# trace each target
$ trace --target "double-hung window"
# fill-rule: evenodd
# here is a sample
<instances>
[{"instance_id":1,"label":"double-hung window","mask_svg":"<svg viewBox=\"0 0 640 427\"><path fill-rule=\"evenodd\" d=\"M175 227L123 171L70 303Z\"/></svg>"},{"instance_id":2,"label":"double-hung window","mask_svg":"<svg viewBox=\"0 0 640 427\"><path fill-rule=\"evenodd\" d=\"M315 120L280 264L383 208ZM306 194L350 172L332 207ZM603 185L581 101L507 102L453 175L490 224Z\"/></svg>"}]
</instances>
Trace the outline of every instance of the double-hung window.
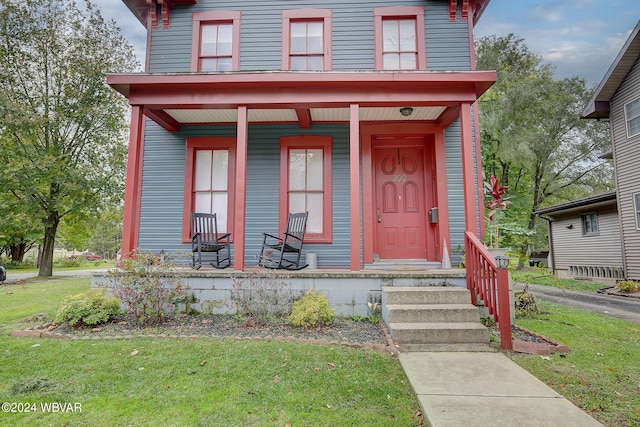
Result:
<instances>
[{"instance_id":1,"label":"double-hung window","mask_svg":"<svg viewBox=\"0 0 640 427\"><path fill-rule=\"evenodd\" d=\"M640 134L640 98L625 104L624 109L627 132L627 137L629 138Z\"/></svg>"},{"instance_id":2,"label":"double-hung window","mask_svg":"<svg viewBox=\"0 0 640 427\"><path fill-rule=\"evenodd\" d=\"M218 11L214 12L201 12L193 14L192 54L191 71L218 72L235 71L239 70L239 52L240 22L241 12L229 11Z\"/></svg>"},{"instance_id":3,"label":"double-hung window","mask_svg":"<svg viewBox=\"0 0 640 427\"><path fill-rule=\"evenodd\" d=\"M282 63L282 69L296 71L326 71L331 69L331 11L323 9L301 9L299 10L285 10L281 13L283 18Z\"/></svg>"},{"instance_id":4,"label":"double-hung window","mask_svg":"<svg viewBox=\"0 0 640 427\"><path fill-rule=\"evenodd\" d=\"M332 238L331 156L332 138L328 136L316 136L305 135L284 137L280 139L281 162L280 169L280 228L285 229L288 213L309 212L305 237L305 241L329 243Z\"/></svg>"},{"instance_id":5,"label":"double-hung window","mask_svg":"<svg viewBox=\"0 0 640 427\"><path fill-rule=\"evenodd\" d=\"M395 7L378 7L373 9L375 44L375 60L376 70L422 70L426 69L424 30L424 7L416 6L397 6Z\"/></svg>"},{"instance_id":6,"label":"double-hung window","mask_svg":"<svg viewBox=\"0 0 640 427\"><path fill-rule=\"evenodd\" d=\"M424 7L383 7L374 9L375 59L376 70L424 70L426 66L425 53Z\"/></svg>"},{"instance_id":7,"label":"double-hung window","mask_svg":"<svg viewBox=\"0 0 640 427\"><path fill-rule=\"evenodd\" d=\"M582 225L583 235L596 235L599 233L598 224L598 217L596 213L582 214Z\"/></svg>"},{"instance_id":8,"label":"double-hung window","mask_svg":"<svg viewBox=\"0 0 640 427\"><path fill-rule=\"evenodd\" d=\"M197 138L187 138L183 219L183 241L189 241L190 212L205 213L215 213L217 217L218 232L232 232L233 225L235 151L235 139L228 137L199 137Z\"/></svg>"}]
</instances>

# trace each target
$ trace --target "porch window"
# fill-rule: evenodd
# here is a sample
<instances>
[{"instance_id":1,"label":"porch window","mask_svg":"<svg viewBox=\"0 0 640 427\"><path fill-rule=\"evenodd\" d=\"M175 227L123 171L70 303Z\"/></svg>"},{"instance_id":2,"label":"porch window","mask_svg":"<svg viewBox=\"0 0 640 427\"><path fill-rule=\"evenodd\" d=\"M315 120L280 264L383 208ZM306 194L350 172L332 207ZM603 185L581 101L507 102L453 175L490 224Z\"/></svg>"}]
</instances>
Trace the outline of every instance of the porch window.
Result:
<instances>
[{"instance_id":1,"label":"porch window","mask_svg":"<svg viewBox=\"0 0 640 427\"><path fill-rule=\"evenodd\" d=\"M591 213L582 215L582 223L583 235L597 235L599 231L598 228L598 218L596 213Z\"/></svg>"},{"instance_id":2,"label":"porch window","mask_svg":"<svg viewBox=\"0 0 640 427\"><path fill-rule=\"evenodd\" d=\"M286 10L282 12L283 21L282 60L282 69L297 71L326 71L331 69L331 11L324 9L301 9L299 10Z\"/></svg>"},{"instance_id":3,"label":"porch window","mask_svg":"<svg viewBox=\"0 0 640 427\"><path fill-rule=\"evenodd\" d=\"M328 136L313 136L306 135L300 136L282 137L280 141L281 153L280 180L280 208L279 216L281 231L286 227L286 221L289 213L304 212L309 212L305 237L305 241L324 243L330 243L332 238L331 155L332 138Z\"/></svg>"},{"instance_id":4,"label":"porch window","mask_svg":"<svg viewBox=\"0 0 640 427\"><path fill-rule=\"evenodd\" d=\"M214 72L239 71L239 50L240 12L224 11L216 12L202 12L193 14L192 54L191 71Z\"/></svg>"},{"instance_id":5,"label":"porch window","mask_svg":"<svg viewBox=\"0 0 640 427\"><path fill-rule=\"evenodd\" d=\"M632 137L640 134L640 98L628 103L624 107L625 117L627 128L627 137Z\"/></svg>"},{"instance_id":6,"label":"porch window","mask_svg":"<svg viewBox=\"0 0 640 427\"><path fill-rule=\"evenodd\" d=\"M217 213L218 232L232 232L233 226L235 143L235 139L226 137L187 138L187 147L185 173L185 188L183 220L183 241L189 241L190 237L189 223L191 212L206 213Z\"/></svg>"},{"instance_id":7,"label":"porch window","mask_svg":"<svg viewBox=\"0 0 640 427\"><path fill-rule=\"evenodd\" d=\"M375 60L376 70L425 70L424 7L384 7L374 9Z\"/></svg>"},{"instance_id":8,"label":"porch window","mask_svg":"<svg viewBox=\"0 0 640 427\"><path fill-rule=\"evenodd\" d=\"M634 195L633 193L634 204L634 208L636 223L636 229L640 231L640 193L635 193Z\"/></svg>"}]
</instances>

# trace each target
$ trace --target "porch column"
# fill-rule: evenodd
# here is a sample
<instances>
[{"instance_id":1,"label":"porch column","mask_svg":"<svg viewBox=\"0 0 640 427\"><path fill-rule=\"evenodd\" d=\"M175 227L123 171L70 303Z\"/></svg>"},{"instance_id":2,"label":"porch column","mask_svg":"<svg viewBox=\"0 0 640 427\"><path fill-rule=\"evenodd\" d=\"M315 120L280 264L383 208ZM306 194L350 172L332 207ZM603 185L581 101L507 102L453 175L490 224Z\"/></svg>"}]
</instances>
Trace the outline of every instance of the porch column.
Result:
<instances>
[{"instance_id":1,"label":"porch column","mask_svg":"<svg viewBox=\"0 0 640 427\"><path fill-rule=\"evenodd\" d=\"M138 246L140 211L140 201L143 163L144 131L144 119L143 108L140 106L132 106L131 115L130 130L125 195L122 238L122 245L121 249L123 257L128 255Z\"/></svg>"},{"instance_id":2,"label":"porch column","mask_svg":"<svg viewBox=\"0 0 640 427\"><path fill-rule=\"evenodd\" d=\"M460 122L462 153L463 182L464 196L465 218L465 230L474 233L477 237L478 233L477 222L478 213L476 201L477 192L475 186L474 165L475 167L472 139L473 130L470 113L471 103L461 103L460 110Z\"/></svg>"},{"instance_id":3,"label":"porch column","mask_svg":"<svg viewBox=\"0 0 640 427\"><path fill-rule=\"evenodd\" d=\"M360 245L360 199L359 192L360 188L359 184L360 168L360 151L359 104L351 104L350 107L350 225L351 223L350 234L351 247L350 254L350 269L353 271L359 271L361 266Z\"/></svg>"},{"instance_id":4,"label":"porch column","mask_svg":"<svg viewBox=\"0 0 640 427\"><path fill-rule=\"evenodd\" d=\"M235 270L244 270L245 238L246 200L246 183L247 161L248 133L248 115L246 106L238 106L236 146L236 166L234 223L234 233L232 237L234 242L234 260L233 264Z\"/></svg>"}]
</instances>

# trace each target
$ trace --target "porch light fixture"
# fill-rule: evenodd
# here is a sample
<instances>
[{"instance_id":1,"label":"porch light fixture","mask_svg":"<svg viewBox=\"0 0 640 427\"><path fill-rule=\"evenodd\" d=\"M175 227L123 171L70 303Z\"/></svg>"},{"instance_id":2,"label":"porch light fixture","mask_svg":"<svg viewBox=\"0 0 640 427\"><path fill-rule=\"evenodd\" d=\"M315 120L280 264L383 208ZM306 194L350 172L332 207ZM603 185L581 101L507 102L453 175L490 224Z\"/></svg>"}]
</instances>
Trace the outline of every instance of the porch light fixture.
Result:
<instances>
[{"instance_id":1,"label":"porch light fixture","mask_svg":"<svg viewBox=\"0 0 640 427\"><path fill-rule=\"evenodd\" d=\"M408 117L409 116L413 113L414 109L411 107L404 107L399 110L402 116Z\"/></svg>"},{"instance_id":2,"label":"porch light fixture","mask_svg":"<svg viewBox=\"0 0 640 427\"><path fill-rule=\"evenodd\" d=\"M510 260L508 257L504 256L496 256L495 258L497 265L497 267L501 269L505 269L508 267Z\"/></svg>"}]
</instances>

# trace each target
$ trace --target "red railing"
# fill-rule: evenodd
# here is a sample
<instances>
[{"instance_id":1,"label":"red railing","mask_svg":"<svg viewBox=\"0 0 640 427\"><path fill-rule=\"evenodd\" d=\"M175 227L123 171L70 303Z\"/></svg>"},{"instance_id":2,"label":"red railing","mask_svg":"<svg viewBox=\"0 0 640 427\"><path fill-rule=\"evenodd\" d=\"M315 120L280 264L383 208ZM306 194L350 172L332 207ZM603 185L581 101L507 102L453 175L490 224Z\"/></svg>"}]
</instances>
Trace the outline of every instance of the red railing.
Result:
<instances>
[{"instance_id":1,"label":"red railing","mask_svg":"<svg viewBox=\"0 0 640 427\"><path fill-rule=\"evenodd\" d=\"M467 287L471 292L472 304L475 305L477 296L481 298L487 310L499 327L502 349L512 349L512 340L508 272L506 268L498 268L494 258L479 239L473 233L466 231L465 236L465 256Z\"/></svg>"}]
</instances>

